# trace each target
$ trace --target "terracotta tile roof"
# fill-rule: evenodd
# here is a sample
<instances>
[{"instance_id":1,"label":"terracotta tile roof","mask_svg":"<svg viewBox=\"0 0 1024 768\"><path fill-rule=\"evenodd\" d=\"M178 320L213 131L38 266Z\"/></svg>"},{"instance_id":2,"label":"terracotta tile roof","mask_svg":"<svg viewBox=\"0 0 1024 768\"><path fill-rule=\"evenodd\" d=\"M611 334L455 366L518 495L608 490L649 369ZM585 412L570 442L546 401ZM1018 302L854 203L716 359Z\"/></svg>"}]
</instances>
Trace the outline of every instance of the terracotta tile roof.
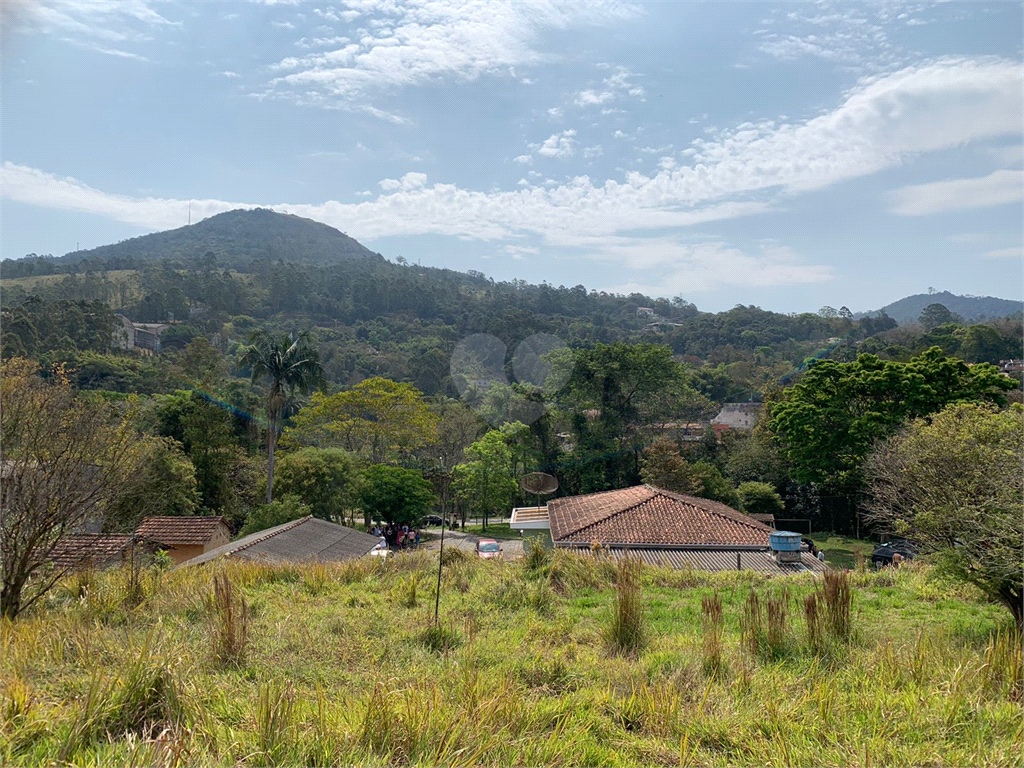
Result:
<instances>
[{"instance_id":1,"label":"terracotta tile roof","mask_svg":"<svg viewBox=\"0 0 1024 768\"><path fill-rule=\"evenodd\" d=\"M768 548L771 528L719 502L672 493L646 484L620 490L552 500L548 502L552 540L557 544L588 544L595 540L605 544L621 544L643 546L716 547L743 546Z\"/></svg>"},{"instance_id":2,"label":"terracotta tile roof","mask_svg":"<svg viewBox=\"0 0 1024 768\"><path fill-rule=\"evenodd\" d=\"M58 569L68 569L87 565L102 567L120 563L124 552L130 545L131 535L81 534L70 534L58 541L49 558Z\"/></svg>"},{"instance_id":3,"label":"terracotta tile roof","mask_svg":"<svg viewBox=\"0 0 1024 768\"><path fill-rule=\"evenodd\" d=\"M205 545L220 526L227 527L222 516L189 517L163 516L165 517L146 517L137 530L137 535L167 545Z\"/></svg>"}]
</instances>

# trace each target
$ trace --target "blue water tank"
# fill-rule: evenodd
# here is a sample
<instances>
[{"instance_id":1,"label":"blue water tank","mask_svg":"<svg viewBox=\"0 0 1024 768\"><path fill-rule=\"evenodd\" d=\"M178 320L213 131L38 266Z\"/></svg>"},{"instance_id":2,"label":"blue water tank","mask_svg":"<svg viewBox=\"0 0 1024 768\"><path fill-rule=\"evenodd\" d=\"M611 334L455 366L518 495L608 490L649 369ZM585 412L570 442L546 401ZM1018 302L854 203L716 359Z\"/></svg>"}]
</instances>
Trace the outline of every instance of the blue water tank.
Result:
<instances>
[{"instance_id":1,"label":"blue water tank","mask_svg":"<svg viewBox=\"0 0 1024 768\"><path fill-rule=\"evenodd\" d=\"M770 547L773 551L788 552L800 552L802 545L802 537L799 533L783 531L777 531L770 534L769 541Z\"/></svg>"}]
</instances>

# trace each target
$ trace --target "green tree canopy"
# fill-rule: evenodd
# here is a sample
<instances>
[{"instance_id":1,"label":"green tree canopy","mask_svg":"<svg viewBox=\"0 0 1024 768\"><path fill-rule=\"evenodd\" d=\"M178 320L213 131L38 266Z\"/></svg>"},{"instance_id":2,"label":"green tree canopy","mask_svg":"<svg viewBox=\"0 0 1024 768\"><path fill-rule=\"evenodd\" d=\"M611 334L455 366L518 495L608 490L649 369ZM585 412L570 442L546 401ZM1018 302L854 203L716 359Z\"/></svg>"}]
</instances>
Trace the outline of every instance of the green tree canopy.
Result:
<instances>
[{"instance_id":1,"label":"green tree canopy","mask_svg":"<svg viewBox=\"0 0 1024 768\"><path fill-rule=\"evenodd\" d=\"M239 532L240 537L245 536L296 520L312 514L311 509L303 503L296 495L284 495L269 504L260 505L251 510L244 525Z\"/></svg>"},{"instance_id":2,"label":"green tree canopy","mask_svg":"<svg viewBox=\"0 0 1024 768\"><path fill-rule=\"evenodd\" d=\"M318 518L341 523L356 501L359 472L359 461L355 455L338 448L322 449L310 447L284 454L280 457L274 482L275 494L296 496Z\"/></svg>"},{"instance_id":3,"label":"green tree canopy","mask_svg":"<svg viewBox=\"0 0 1024 768\"><path fill-rule=\"evenodd\" d=\"M750 514L760 514L778 516L784 512L785 507L781 497L770 484L762 482L747 481L740 484L736 490L739 496L744 511Z\"/></svg>"},{"instance_id":4,"label":"green tree canopy","mask_svg":"<svg viewBox=\"0 0 1024 768\"><path fill-rule=\"evenodd\" d=\"M378 464L367 468L362 474L359 493L359 499L368 518L373 518L392 523L407 525L414 524L431 511L435 498L428 483L419 471L415 470Z\"/></svg>"},{"instance_id":5,"label":"green tree canopy","mask_svg":"<svg viewBox=\"0 0 1024 768\"><path fill-rule=\"evenodd\" d=\"M485 518L508 509L517 488L513 462L513 453L506 441L506 434L498 430L493 430L464 450L467 461L455 467L454 487L459 498L472 509L483 514Z\"/></svg>"},{"instance_id":6,"label":"green tree canopy","mask_svg":"<svg viewBox=\"0 0 1024 768\"><path fill-rule=\"evenodd\" d=\"M881 360L873 355L861 355L855 362L843 363L827 360L815 363L799 383L781 393L778 400L770 405L768 426L782 446L784 455L791 463L792 478L803 483L818 483L828 487L854 489L861 486L861 464L875 442L892 434L907 420L935 413L950 403L963 401L1005 403L1005 391L1016 388L1017 383L988 364L968 365L961 360L948 357L936 346L905 363Z\"/></svg>"},{"instance_id":7,"label":"green tree canopy","mask_svg":"<svg viewBox=\"0 0 1024 768\"><path fill-rule=\"evenodd\" d=\"M362 455L374 464L397 459L429 444L436 439L438 420L420 391L410 384L374 376L347 390L331 395L315 394L308 405L296 414L286 434L289 443L340 447Z\"/></svg>"},{"instance_id":8,"label":"green tree canopy","mask_svg":"<svg viewBox=\"0 0 1024 768\"><path fill-rule=\"evenodd\" d=\"M866 464L870 493L869 513L885 530L912 538L948 572L974 584L1009 608L1019 627L1024 623L1024 570L1021 563L1021 543L1024 537L1024 482L1021 469L1024 456L1024 411L1018 404L1001 413L976 403L954 403L928 420L917 419L876 449Z\"/></svg>"}]
</instances>

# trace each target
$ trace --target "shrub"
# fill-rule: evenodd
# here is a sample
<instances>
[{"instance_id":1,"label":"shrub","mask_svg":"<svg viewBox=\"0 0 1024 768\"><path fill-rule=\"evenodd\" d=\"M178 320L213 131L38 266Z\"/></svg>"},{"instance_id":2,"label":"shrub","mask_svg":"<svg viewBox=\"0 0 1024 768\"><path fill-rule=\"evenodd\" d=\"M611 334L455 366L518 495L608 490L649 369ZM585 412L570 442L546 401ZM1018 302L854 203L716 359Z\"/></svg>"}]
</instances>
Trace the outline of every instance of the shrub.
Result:
<instances>
[{"instance_id":1,"label":"shrub","mask_svg":"<svg viewBox=\"0 0 1024 768\"><path fill-rule=\"evenodd\" d=\"M644 646L646 639L645 619L641 600L640 573L640 562L630 557L624 557L619 562L617 570L616 593L611 624L609 628L609 640L614 651L623 655L636 656Z\"/></svg>"},{"instance_id":2,"label":"shrub","mask_svg":"<svg viewBox=\"0 0 1024 768\"><path fill-rule=\"evenodd\" d=\"M226 574L214 577L213 583L214 591L209 603L213 613L214 630L213 637L213 651L215 660L222 665L231 665L240 663L244 659L248 641L248 606L243 596L235 598L232 585Z\"/></svg>"},{"instance_id":3,"label":"shrub","mask_svg":"<svg viewBox=\"0 0 1024 768\"><path fill-rule=\"evenodd\" d=\"M527 569L533 571L537 571L546 565L549 560L549 553L537 537L529 537L524 544L524 564Z\"/></svg>"},{"instance_id":4,"label":"shrub","mask_svg":"<svg viewBox=\"0 0 1024 768\"><path fill-rule=\"evenodd\" d=\"M401 603L405 608L415 608L418 604L417 599L418 577L415 573L402 579L400 583L400 590L402 594Z\"/></svg>"}]
</instances>

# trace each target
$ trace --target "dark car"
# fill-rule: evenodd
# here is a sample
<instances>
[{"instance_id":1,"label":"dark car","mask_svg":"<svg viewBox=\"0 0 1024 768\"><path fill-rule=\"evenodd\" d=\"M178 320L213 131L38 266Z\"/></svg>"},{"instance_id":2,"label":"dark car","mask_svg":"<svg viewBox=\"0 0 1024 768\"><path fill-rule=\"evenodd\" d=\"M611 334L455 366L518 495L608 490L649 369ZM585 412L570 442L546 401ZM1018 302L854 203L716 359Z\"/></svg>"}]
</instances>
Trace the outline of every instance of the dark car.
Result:
<instances>
[{"instance_id":1,"label":"dark car","mask_svg":"<svg viewBox=\"0 0 1024 768\"><path fill-rule=\"evenodd\" d=\"M434 527L441 526L442 522L442 517L435 515L429 515L424 517L421 521L421 525L425 527Z\"/></svg>"},{"instance_id":2,"label":"dark car","mask_svg":"<svg viewBox=\"0 0 1024 768\"><path fill-rule=\"evenodd\" d=\"M872 565L876 567L883 567L892 565L895 553L899 553L903 560L912 560L916 555L916 548L913 543L902 539L894 539L879 545L873 551L871 557Z\"/></svg>"}]
</instances>

